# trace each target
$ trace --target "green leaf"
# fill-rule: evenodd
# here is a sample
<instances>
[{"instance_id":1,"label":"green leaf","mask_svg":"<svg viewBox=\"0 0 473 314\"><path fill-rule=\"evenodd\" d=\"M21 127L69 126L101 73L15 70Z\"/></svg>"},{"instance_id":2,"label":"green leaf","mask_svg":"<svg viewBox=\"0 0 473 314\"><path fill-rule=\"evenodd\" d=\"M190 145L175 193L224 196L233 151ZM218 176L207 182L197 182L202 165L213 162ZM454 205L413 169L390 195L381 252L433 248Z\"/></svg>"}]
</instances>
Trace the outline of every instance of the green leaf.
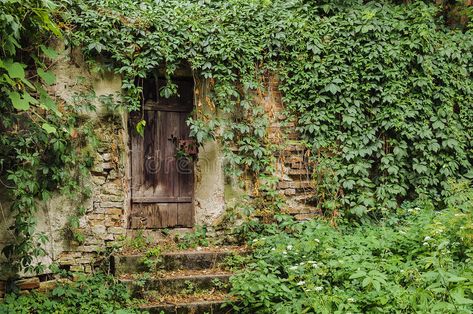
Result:
<instances>
[{"instance_id":1,"label":"green leaf","mask_svg":"<svg viewBox=\"0 0 473 314\"><path fill-rule=\"evenodd\" d=\"M53 49L44 45L40 45L40 47L42 51L45 56L51 59L56 59L58 57L58 53Z\"/></svg>"},{"instance_id":2,"label":"green leaf","mask_svg":"<svg viewBox=\"0 0 473 314\"><path fill-rule=\"evenodd\" d=\"M357 271L357 272L353 274L348 278L351 279L355 279L359 278L364 277L366 276L366 272L364 271Z\"/></svg>"},{"instance_id":3,"label":"green leaf","mask_svg":"<svg viewBox=\"0 0 473 314\"><path fill-rule=\"evenodd\" d=\"M10 92L9 95L9 97L12 102L14 108L18 110L27 110L30 108L29 103L28 101L23 98L21 98L19 93L17 92Z\"/></svg>"},{"instance_id":4,"label":"green leaf","mask_svg":"<svg viewBox=\"0 0 473 314\"><path fill-rule=\"evenodd\" d=\"M55 75L53 73L45 71L41 68L40 67L37 71L38 74L43 80L47 85L51 85L55 83L56 79Z\"/></svg>"},{"instance_id":5,"label":"green leaf","mask_svg":"<svg viewBox=\"0 0 473 314\"><path fill-rule=\"evenodd\" d=\"M16 78L19 79L23 79L25 78L25 74L24 67L26 65L16 62L11 62L9 61L4 63L5 69L7 70L8 74L12 79Z\"/></svg>"},{"instance_id":6,"label":"green leaf","mask_svg":"<svg viewBox=\"0 0 473 314\"><path fill-rule=\"evenodd\" d=\"M55 131L57 131L55 127L47 123L43 123L42 126L42 127L48 134L55 133L57 132Z\"/></svg>"},{"instance_id":7,"label":"green leaf","mask_svg":"<svg viewBox=\"0 0 473 314\"><path fill-rule=\"evenodd\" d=\"M140 136L144 137L144 132L146 124L146 121L144 120L142 120L138 122L136 126L136 130Z\"/></svg>"},{"instance_id":8,"label":"green leaf","mask_svg":"<svg viewBox=\"0 0 473 314\"><path fill-rule=\"evenodd\" d=\"M59 111L56 104L52 98L44 92L40 92L40 107L46 110L50 110L54 112L56 115L61 116L62 116L62 113L60 112Z\"/></svg>"}]
</instances>

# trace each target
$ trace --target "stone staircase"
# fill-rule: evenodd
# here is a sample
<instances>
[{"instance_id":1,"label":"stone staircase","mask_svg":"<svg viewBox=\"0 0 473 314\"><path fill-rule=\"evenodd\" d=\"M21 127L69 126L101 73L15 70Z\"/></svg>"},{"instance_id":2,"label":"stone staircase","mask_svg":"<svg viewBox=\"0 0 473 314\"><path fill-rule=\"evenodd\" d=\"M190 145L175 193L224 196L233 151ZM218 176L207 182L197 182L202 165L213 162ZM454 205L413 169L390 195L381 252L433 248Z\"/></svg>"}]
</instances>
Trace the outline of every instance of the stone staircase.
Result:
<instances>
[{"instance_id":1,"label":"stone staircase","mask_svg":"<svg viewBox=\"0 0 473 314\"><path fill-rule=\"evenodd\" d=\"M120 281L127 284L135 297L145 301L137 306L138 309L152 313L196 313L233 313L232 308L225 303L229 300L227 293L229 289L229 279L232 273L222 267L222 261L234 254L244 254L243 250L233 247L222 247L217 249L207 250L192 250L163 253L154 257L147 257L143 254L131 255L117 255L112 257L112 268Z\"/></svg>"}]
</instances>

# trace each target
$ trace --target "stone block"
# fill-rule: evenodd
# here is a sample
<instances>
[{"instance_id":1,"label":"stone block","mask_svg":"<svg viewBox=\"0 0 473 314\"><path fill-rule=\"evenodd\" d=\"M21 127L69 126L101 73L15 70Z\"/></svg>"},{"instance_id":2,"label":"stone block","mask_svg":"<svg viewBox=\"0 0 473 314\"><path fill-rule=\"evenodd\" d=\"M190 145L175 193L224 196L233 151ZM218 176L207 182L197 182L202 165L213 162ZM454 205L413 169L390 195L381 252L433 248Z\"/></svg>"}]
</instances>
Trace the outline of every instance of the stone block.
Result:
<instances>
[{"instance_id":1,"label":"stone block","mask_svg":"<svg viewBox=\"0 0 473 314\"><path fill-rule=\"evenodd\" d=\"M305 169L292 169L292 168L288 170L288 174L294 176L300 176L304 175L306 176L311 174Z\"/></svg>"},{"instance_id":2,"label":"stone block","mask_svg":"<svg viewBox=\"0 0 473 314\"><path fill-rule=\"evenodd\" d=\"M127 234L126 233L126 229L122 227L110 227L107 229L108 233L112 234L123 235Z\"/></svg>"},{"instance_id":3,"label":"stone block","mask_svg":"<svg viewBox=\"0 0 473 314\"><path fill-rule=\"evenodd\" d=\"M311 213L309 214L298 214L294 216L295 219L299 221L308 220L310 220L317 217L320 217L320 215L315 213Z\"/></svg>"},{"instance_id":4,"label":"stone block","mask_svg":"<svg viewBox=\"0 0 473 314\"><path fill-rule=\"evenodd\" d=\"M112 182L108 182L103 185L102 186L101 190L101 194L108 195L121 195L123 194L123 190L121 186L116 184Z\"/></svg>"},{"instance_id":5,"label":"stone block","mask_svg":"<svg viewBox=\"0 0 473 314\"><path fill-rule=\"evenodd\" d=\"M119 173L116 170L112 169L108 175L107 178L109 180L113 180L118 178L120 177Z\"/></svg>"},{"instance_id":6,"label":"stone block","mask_svg":"<svg viewBox=\"0 0 473 314\"><path fill-rule=\"evenodd\" d=\"M297 194L296 193L296 190L291 188L284 190L284 194L288 196L293 195Z\"/></svg>"},{"instance_id":7,"label":"stone block","mask_svg":"<svg viewBox=\"0 0 473 314\"><path fill-rule=\"evenodd\" d=\"M310 181L294 181L294 188L299 189L309 189L313 188L313 183Z\"/></svg>"},{"instance_id":8,"label":"stone block","mask_svg":"<svg viewBox=\"0 0 473 314\"><path fill-rule=\"evenodd\" d=\"M114 167L113 163L109 162L105 162L101 164L102 169L105 171L111 170L115 168Z\"/></svg>"},{"instance_id":9,"label":"stone block","mask_svg":"<svg viewBox=\"0 0 473 314\"><path fill-rule=\"evenodd\" d=\"M81 252L98 252L102 250L101 246L97 245L83 245L78 247L77 250ZM73 271L75 271L71 269L73 268L70 269Z\"/></svg>"},{"instance_id":10,"label":"stone block","mask_svg":"<svg viewBox=\"0 0 473 314\"><path fill-rule=\"evenodd\" d=\"M103 225L96 225L91 228L91 229L94 234L102 236L102 235L106 233L106 227Z\"/></svg>"},{"instance_id":11,"label":"stone block","mask_svg":"<svg viewBox=\"0 0 473 314\"><path fill-rule=\"evenodd\" d=\"M306 165L304 163L300 162L294 162L296 163L291 163L290 166L291 168L296 169L305 169L306 167Z\"/></svg>"},{"instance_id":12,"label":"stone block","mask_svg":"<svg viewBox=\"0 0 473 314\"><path fill-rule=\"evenodd\" d=\"M296 187L294 181L283 181L278 183L278 189L285 189L294 188Z\"/></svg>"},{"instance_id":13,"label":"stone block","mask_svg":"<svg viewBox=\"0 0 473 314\"><path fill-rule=\"evenodd\" d=\"M100 206L103 208L124 208L124 203L122 202L101 202Z\"/></svg>"},{"instance_id":14,"label":"stone block","mask_svg":"<svg viewBox=\"0 0 473 314\"><path fill-rule=\"evenodd\" d=\"M57 286L57 281L55 280L48 280L50 281L46 281L40 282L39 286L38 291L44 292L52 290Z\"/></svg>"},{"instance_id":15,"label":"stone block","mask_svg":"<svg viewBox=\"0 0 473 314\"><path fill-rule=\"evenodd\" d=\"M287 159L288 164L289 163L302 163L304 160L302 156L295 155L293 155L291 156Z\"/></svg>"},{"instance_id":16,"label":"stone block","mask_svg":"<svg viewBox=\"0 0 473 314\"><path fill-rule=\"evenodd\" d=\"M123 213L123 209L121 208L106 208L105 211L107 215L122 215Z\"/></svg>"},{"instance_id":17,"label":"stone block","mask_svg":"<svg viewBox=\"0 0 473 314\"><path fill-rule=\"evenodd\" d=\"M32 278L27 278L18 280L15 282L19 289L22 290L28 290L35 289L39 288L40 284L40 281L38 277L30 277Z\"/></svg>"},{"instance_id":18,"label":"stone block","mask_svg":"<svg viewBox=\"0 0 473 314\"><path fill-rule=\"evenodd\" d=\"M111 161L112 157L113 156L109 153L105 153L101 155L102 160L106 162L107 162Z\"/></svg>"},{"instance_id":19,"label":"stone block","mask_svg":"<svg viewBox=\"0 0 473 314\"><path fill-rule=\"evenodd\" d=\"M84 270L84 266L82 265L73 265L70 267L70 271L75 272L83 272ZM78 277L73 275L72 281L77 281Z\"/></svg>"},{"instance_id":20,"label":"stone block","mask_svg":"<svg viewBox=\"0 0 473 314\"><path fill-rule=\"evenodd\" d=\"M92 176L91 178L93 183L96 185L103 185L105 182L105 177L103 176ZM102 170L98 171L101 172L101 171Z\"/></svg>"},{"instance_id":21,"label":"stone block","mask_svg":"<svg viewBox=\"0 0 473 314\"><path fill-rule=\"evenodd\" d=\"M123 203L124 201L124 190L123 192L122 190L120 195L101 195L100 198L102 202L116 202Z\"/></svg>"},{"instance_id":22,"label":"stone block","mask_svg":"<svg viewBox=\"0 0 473 314\"><path fill-rule=\"evenodd\" d=\"M105 215L100 213L98 214L88 214L87 217L89 220L104 220L105 216Z\"/></svg>"}]
</instances>

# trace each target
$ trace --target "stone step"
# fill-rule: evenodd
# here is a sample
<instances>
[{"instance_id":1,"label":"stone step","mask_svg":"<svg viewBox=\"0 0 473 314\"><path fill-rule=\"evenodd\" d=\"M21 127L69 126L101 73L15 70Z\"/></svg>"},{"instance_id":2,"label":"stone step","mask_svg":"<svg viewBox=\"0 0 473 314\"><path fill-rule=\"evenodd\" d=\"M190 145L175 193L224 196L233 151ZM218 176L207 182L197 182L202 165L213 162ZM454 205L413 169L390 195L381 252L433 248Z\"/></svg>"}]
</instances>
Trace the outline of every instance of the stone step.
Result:
<instances>
[{"instance_id":1,"label":"stone step","mask_svg":"<svg viewBox=\"0 0 473 314\"><path fill-rule=\"evenodd\" d=\"M215 270L198 270L200 271L186 272L168 272L161 276L148 278L142 283L138 277L124 278L120 281L128 285L131 290L133 295L138 296L144 296L147 291L155 291L161 294L173 294L177 295L182 294L187 294L200 291L209 290L228 291L229 279L233 273Z\"/></svg>"},{"instance_id":2,"label":"stone step","mask_svg":"<svg viewBox=\"0 0 473 314\"><path fill-rule=\"evenodd\" d=\"M160 269L168 271L183 269L193 270L214 268L226 258L236 253L235 251L230 250L226 251L183 251L163 253L158 257L162 260L156 264L156 269L149 269L144 263L145 255L141 254L137 255L116 255L112 256L112 267L116 275L129 274L134 274L142 272L154 271ZM245 252L237 252L240 254Z\"/></svg>"},{"instance_id":3,"label":"stone step","mask_svg":"<svg viewBox=\"0 0 473 314\"><path fill-rule=\"evenodd\" d=\"M202 314L206 313L221 314L227 314L233 313L232 308L224 303L223 299L216 301L198 301L182 303L176 303L152 304L144 305L138 308L138 310L145 311L151 314L163 314L161 313L170 314Z\"/></svg>"}]
</instances>

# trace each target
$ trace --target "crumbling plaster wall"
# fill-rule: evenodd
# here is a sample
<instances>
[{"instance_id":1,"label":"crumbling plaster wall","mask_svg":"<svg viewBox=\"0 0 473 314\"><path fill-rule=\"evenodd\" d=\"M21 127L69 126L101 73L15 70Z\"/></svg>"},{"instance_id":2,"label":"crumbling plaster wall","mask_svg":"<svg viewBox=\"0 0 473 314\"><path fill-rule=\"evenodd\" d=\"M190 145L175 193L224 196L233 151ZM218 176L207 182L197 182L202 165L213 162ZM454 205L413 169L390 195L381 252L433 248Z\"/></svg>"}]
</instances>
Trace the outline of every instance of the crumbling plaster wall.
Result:
<instances>
[{"instance_id":1,"label":"crumbling plaster wall","mask_svg":"<svg viewBox=\"0 0 473 314\"><path fill-rule=\"evenodd\" d=\"M97 109L92 112L83 112L85 118L93 120L96 126L95 131L100 143L95 156L95 163L88 178L84 178L85 185L91 189L93 196L80 204L58 193L48 201L40 204L37 216L37 231L46 233L50 241L46 245L47 256L40 260L47 265L55 262L73 271L90 271L95 263L112 245L119 244L127 235L127 212L129 201L129 191L130 181L128 163L129 149L127 143L128 139L127 118L125 114L118 115L111 113L95 98L87 98ZM95 96L108 95L119 95L121 88L121 78L113 74L101 75L89 73L79 51L67 49L59 42L57 48L61 55L50 68L56 76L56 82L49 90L60 106L66 103L72 104L85 95L95 94ZM210 142L200 149L195 172L195 218L196 224L211 226L225 210L223 174L220 149L216 142ZM79 219L79 228L74 230L84 235L83 242L79 243L72 241L65 236L65 227L70 216L76 215L77 206L84 206L86 214ZM0 215L0 249L8 243L10 235L6 230L11 223L8 211L8 204L1 202Z\"/></svg>"}]
</instances>

